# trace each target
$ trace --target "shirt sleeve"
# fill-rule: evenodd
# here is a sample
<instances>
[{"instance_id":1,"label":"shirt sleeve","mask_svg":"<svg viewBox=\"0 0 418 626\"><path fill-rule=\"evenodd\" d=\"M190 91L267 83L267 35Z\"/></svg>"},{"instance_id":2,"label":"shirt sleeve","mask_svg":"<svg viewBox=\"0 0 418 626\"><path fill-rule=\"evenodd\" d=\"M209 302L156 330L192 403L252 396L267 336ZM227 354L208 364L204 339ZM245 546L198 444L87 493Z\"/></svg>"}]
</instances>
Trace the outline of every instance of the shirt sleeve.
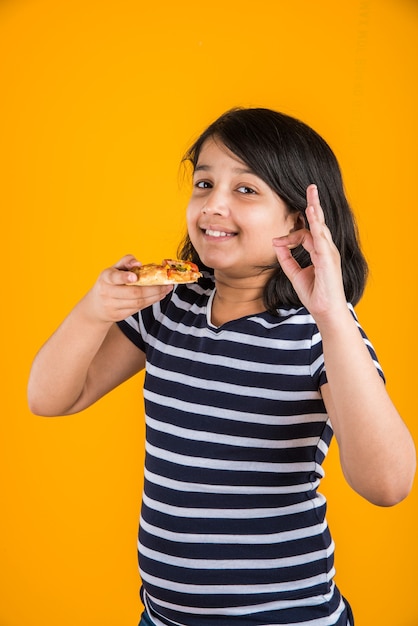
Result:
<instances>
[{"instance_id":1,"label":"shirt sleeve","mask_svg":"<svg viewBox=\"0 0 418 626\"><path fill-rule=\"evenodd\" d=\"M117 323L117 324L122 331L139 349L145 353L147 348L149 334L152 327L163 316L166 307L171 298L171 293L162 300L140 311Z\"/></svg>"},{"instance_id":2,"label":"shirt sleeve","mask_svg":"<svg viewBox=\"0 0 418 626\"><path fill-rule=\"evenodd\" d=\"M318 388L327 382L326 368L325 366L323 353L322 338L315 324L315 330L312 336L311 355L311 370L312 376ZM350 303L348 306L370 355L377 370L383 381L386 382L383 370L378 360L375 350L373 346L359 322L353 307Z\"/></svg>"},{"instance_id":3,"label":"shirt sleeve","mask_svg":"<svg viewBox=\"0 0 418 626\"><path fill-rule=\"evenodd\" d=\"M145 343L140 332L139 313L135 313L135 314L117 323L117 324L124 334L141 350L145 353Z\"/></svg>"}]
</instances>

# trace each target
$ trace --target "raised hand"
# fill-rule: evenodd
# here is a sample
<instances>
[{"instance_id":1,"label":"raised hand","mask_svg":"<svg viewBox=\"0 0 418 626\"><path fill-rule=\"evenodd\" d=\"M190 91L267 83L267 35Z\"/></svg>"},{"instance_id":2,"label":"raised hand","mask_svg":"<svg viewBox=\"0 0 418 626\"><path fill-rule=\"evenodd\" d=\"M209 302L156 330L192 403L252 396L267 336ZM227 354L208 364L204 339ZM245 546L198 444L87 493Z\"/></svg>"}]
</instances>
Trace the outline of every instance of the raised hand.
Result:
<instances>
[{"instance_id":1,"label":"raised hand","mask_svg":"<svg viewBox=\"0 0 418 626\"><path fill-rule=\"evenodd\" d=\"M315 319L335 315L342 307L346 308L346 303L342 278L340 255L325 221L316 185L310 185L307 189L307 201L306 218L310 227L291 231L288 235L273 239L273 244L279 262L284 272L291 282L301 301ZM291 250L301 244L311 256L312 265L305 268L301 267L291 254Z\"/></svg>"}]
</instances>

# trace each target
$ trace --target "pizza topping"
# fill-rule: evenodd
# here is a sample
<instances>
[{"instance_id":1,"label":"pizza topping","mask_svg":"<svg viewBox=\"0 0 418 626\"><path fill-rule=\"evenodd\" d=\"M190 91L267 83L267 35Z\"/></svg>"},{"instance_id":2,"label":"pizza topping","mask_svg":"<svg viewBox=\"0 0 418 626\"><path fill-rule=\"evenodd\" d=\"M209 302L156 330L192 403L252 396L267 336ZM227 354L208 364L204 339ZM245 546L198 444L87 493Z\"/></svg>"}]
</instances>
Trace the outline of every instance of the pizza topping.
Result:
<instances>
[{"instance_id":1,"label":"pizza topping","mask_svg":"<svg viewBox=\"0 0 418 626\"><path fill-rule=\"evenodd\" d=\"M139 267L135 267L131 270L136 274L138 278L137 282L128 284L137 285L159 285L196 282L202 275L199 271L198 267L192 262L172 259L164 259L160 265L154 263L143 265Z\"/></svg>"},{"instance_id":2,"label":"pizza topping","mask_svg":"<svg viewBox=\"0 0 418 626\"><path fill-rule=\"evenodd\" d=\"M182 261L167 259L163 259L163 265L168 265L170 269L173 269L180 272L188 272L190 271L195 272L199 272L197 265L189 261Z\"/></svg>"}]
</instances>

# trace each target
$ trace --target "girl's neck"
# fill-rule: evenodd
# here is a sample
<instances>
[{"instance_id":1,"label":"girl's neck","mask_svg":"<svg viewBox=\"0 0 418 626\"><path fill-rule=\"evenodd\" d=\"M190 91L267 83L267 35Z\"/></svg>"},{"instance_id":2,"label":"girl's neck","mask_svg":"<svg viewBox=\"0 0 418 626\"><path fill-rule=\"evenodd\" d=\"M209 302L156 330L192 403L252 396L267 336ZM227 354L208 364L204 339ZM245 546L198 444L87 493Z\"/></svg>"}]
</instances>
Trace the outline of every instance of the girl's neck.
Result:
<instances>
[{"instance_id":1,"label":"girl's neck","mask_svg":"<svg viewBox=\"0 0 418 626\"><path fill-rule=\"evenodd\" d=\"M251 284L253 282L239 281L233 282L220 280L216 279L216 291L213 299L211 320L214 325L220 326L230 321L244 317L266 311L263 299L263 286Z\"/></svg>"}]
</instances>

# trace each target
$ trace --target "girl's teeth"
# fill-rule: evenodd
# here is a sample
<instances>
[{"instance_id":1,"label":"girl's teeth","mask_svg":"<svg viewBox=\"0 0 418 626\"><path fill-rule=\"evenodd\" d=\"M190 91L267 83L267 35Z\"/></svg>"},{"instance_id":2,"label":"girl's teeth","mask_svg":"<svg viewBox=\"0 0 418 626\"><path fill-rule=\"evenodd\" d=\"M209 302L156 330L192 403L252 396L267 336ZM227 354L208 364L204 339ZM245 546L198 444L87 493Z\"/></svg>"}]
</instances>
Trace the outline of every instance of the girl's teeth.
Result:
<instances>
[{"instance_id":1,"label":"girl's teeth","mask_svg":"<svg viewBox=\"0 0 418 626\"><path fill-rule=\"evenodd\" d=\"M211 230L207 229L206 232L207 235L214 237L223 237L230 236L233 234L220 231Z\"/></svg>"}]
</instances>

